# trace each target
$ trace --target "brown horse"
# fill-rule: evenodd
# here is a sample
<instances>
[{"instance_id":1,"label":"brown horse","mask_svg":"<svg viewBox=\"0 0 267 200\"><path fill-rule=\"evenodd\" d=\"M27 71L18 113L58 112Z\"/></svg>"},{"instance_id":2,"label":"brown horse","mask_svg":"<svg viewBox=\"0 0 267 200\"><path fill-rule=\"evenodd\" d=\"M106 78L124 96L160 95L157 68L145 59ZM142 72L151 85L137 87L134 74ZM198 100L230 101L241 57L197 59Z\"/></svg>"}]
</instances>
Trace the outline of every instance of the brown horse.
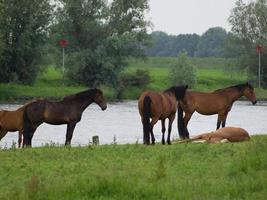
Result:
<instances>
[{"instance_id":1,"label":"brown horse","mask_svg":"<svg viewBox=\"0 0 267 200\"><path fill-rule=\"evenodd\" d=\"M0 112L0 141L7 133L8 132L14 132L18 131L18 147L21 147L23 131L23 113L25 109L26 106L30 104L39 100L41 99L34 99L31 101L26 103L26 104L14 111L2 110Z\"/></svg>"},{"instance_id":2,"label":"brown horse","mask_svg":"<svg viewBox=\"0 0 267 200\"><path fill-rule=\"evenodd\" d=\"M223 127L225 128L221 128L213 132L207 133L202 134L194 137L190 139L183 140L177 143L191 142L194 141L203 143L204 142L212 143L227 142L237 142L246 141L250 140L250 137L247 131L241 128L233 127Z\"/></svg>"},{"instance_id":3,"label":"brown horse","mask_svg":"<svg viewBox=\"0 0 267 200\"><path fill-rule=\"evenodd\" d=\"M65 145L70 145L73 133L76 123L80 121L83 112L90 104L94 102L99 105L102 110L106 110L107 106L105 99L104 99L102 91L98 89L91 89L72 95L65 97L62 101L56 102L45 100L38 101L26 106L24 113L24 144L27 146L31 146L32 140L33 135L37 127L44 122L55 125L67 124L67 129L66 136Z\"/></svg>"},{"instance_id":4,"label":"brown horse","mask_svg":"<svg viewBox=\"0 0 267 200\"><path fill-rule=\"evenodd\" d=\"M184 123L184 127L187 132L187 126L192 114L196 111L201 114L205 115L209 115L218 114L217 125L217 129L219 129L221 125L225 127L226 120L228 113L231 109L234 102L242 96L244 96L250 100L254 105L257 102L255 93L254 92L254 88L248 83L244 83L246 84L241 84L229 87L223 89L219 89L215 91L210 93L187 91L183 100L179 102L178 115L178 124ZM183 110L186 113L183 119ZM189 138L189 133L188 136Z\"/></svg>"},{"instance_id":5,"label":"brown horse","mask_svg":"<svg viewBox=\"0 0 267 200\"><path fill-rule=\"evenodd\" d=\"M152 144L156 143L155 142L155 138L153 132L153 128L157 121L161 119L162 129L162 144L165 144L165 138L164 136L166 128L165 127L165 121L167 117L169 120L168 132L167 143L171 144L170 140L170 136L173 122L177 108L177 101L181 100L184 96L187 88L187 86L174 86L161 93L149 91L143 92L140 97L138 102L139 112L143 126L143 140L144 144L150 144L150 133L151 135ZM150 118L152 119L150 123Z\"/></svg>"}]
</instances>

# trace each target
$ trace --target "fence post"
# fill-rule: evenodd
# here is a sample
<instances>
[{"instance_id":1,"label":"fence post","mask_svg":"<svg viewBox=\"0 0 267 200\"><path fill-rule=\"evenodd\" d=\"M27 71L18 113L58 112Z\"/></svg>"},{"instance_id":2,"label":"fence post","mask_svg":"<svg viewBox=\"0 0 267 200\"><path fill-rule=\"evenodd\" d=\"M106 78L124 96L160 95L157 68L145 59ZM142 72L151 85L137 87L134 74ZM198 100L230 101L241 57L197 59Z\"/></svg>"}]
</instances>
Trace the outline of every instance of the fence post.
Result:
<instances>
[{"instance_id":1,"label":"fence post","mask_svg":"<svg viewBox=\"0 0 267 200\"><path fill-rule=\"evenodd\" d=\"M99 145L99 136L93 136L92 139L93 145Z\"/></svg>"}]
</instances>

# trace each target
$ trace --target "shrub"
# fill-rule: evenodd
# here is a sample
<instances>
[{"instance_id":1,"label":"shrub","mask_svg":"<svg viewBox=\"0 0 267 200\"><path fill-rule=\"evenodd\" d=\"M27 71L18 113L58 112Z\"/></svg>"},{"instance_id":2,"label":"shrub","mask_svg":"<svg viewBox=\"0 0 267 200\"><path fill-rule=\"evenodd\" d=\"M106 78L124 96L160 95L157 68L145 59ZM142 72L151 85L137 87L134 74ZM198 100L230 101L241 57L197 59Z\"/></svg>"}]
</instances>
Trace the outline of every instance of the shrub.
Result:
<instances>
[{"instance_id":1,"label":"shrub","mask_svg":"<svg viewBox=\"0 0 267 200\"><path fill-rule=\"evenodd\" d=\"M122 95L125 89L130 87L131 89L131 91L136 90L133 88L143 88L150 82L150 78L149 71L147 70L138 69L133 73L122 73L119 78L119 85L116 89L117 94L116 97L117 99L121 99L123 95ZM136 92L131 92L134 94ZM132 98L133 98L132 94L131 97Z\"/></svg>"},{"instance_id":2,"label":"shrub","mask_svg":"<svg viewBox=\"0 0 267 200\"><path fill-rule=\"evenodd\" d=\"M137 69L135 72L135 73L122 74L120 78L120 81L123 86L132 86L141 87L145 86L150 82L150 78L149 71L147 70Z\"/></svg>"},{"instance_id":3,"label":"shrub","mask_svg":"<svg viewBox=\"0 0 267 200\"><path fill-rule=\"evenodd\" d=\"M170 78L171 82L173 85L186 84L190 87L192 88L196 83L196 71L194 66L190 61L188 58L186 53L184 52L183 52L179 54L178 57L177 61L171 66L170 73Z\"/></svg>"}]
</instances>

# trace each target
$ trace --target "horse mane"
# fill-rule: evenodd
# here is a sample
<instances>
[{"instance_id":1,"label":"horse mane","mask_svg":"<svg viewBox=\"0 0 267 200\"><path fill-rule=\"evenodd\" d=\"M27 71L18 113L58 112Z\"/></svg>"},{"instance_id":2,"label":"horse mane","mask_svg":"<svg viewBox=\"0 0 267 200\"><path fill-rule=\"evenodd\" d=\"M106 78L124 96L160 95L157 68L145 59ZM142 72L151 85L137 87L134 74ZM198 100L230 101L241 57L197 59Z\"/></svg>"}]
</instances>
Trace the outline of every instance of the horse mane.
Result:
<instances>
[{"instance_id":1,"label":"horse mane","mask_svg":"<svg viewBox=\"0 0 267 200\"><path fill-rule=\"evenodd\" d=\"M241 92L247 87L253 90L254 89L252 85L248 83L243 83L245 84L240 84L232 86L231 86L224 88L215 90L214 92L222 92L229 89L235 89Z\"/></svg>"},{"instance_id":2,"label":"horse mane","mask_svg":"<svg viewBox=\"0 0 267 200\"><path fill-rule=\"evenodd\" d=\"M185 94L186 90L188 87L187 85L180 85L178 86L173 86L165 90L163 93L170 93L175 94L177 100L179 100L183 98Z\"/></svg>"},{"instance_id":3,"label":"horse mane","mask_svg":"<svg viewBox=\"0 0 267 200\"><path fill-rule=\"evenodd\" d=\"M89 100L87 99L93 96L96 96L94 95L98 92L100 92L100 90L95 88L94 89L90 89L74 94L64 97L63 100L75 100L73 99L78 100L76 99L83 100Z\"/></svg>"}]
</instances>

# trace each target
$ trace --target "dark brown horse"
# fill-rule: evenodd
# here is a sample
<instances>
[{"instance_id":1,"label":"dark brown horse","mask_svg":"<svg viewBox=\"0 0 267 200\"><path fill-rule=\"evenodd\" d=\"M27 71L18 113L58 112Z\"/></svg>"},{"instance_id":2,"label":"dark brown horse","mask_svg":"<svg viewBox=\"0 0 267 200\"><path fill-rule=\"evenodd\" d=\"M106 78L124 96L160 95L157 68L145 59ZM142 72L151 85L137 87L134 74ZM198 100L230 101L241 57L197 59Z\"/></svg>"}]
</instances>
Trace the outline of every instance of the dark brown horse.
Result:
<instances>
[{"instance_id":1,"label":"dark brown horse","mask_svg":"<svg viewBox=\"0 0 267 200\"><path fill-rule=\"evenodd\" d=\"M178 115L178 123L184 123L185 128L187 132L187 126L192 114L196 111L201 114L205 115L209 115L218 114L217 125L217 129L219 129L221 125L225 128L226 119L229 111L231 110L233 103L241 97L244 96L250 100L254 105L257 102L255 93L254 92L254 88L248 83L244 83L246 84L241 84L229 87L223 89L219 89L215 91L210 93L187 91L183 100L179 102ZM183 110L186 113L183 119ZM187 138L190 136L187 134Z\"/></svg>"},{"instance_id":2,"label":"dark brown horse","mask_svg":"<svg viewBox=\"0 0 267 200\"><path fill-rule=\"evenodd\" d=\"M44 122L55 125L67 124L67 129L66 136L65 145L70 145L73 133L76 123L80 121L83 112L90 104L94 102L100 106L102 110L106 110L107 106L105 99L104 99L102 91L98 89L91 89L72 95L65 97L62 101L56 102L45 100L38 101L26 106L24 113L24 144L27 146L31 146L32 140L33 135L37 127Z\"/></svg>"},{"instance_id":3,"label":"dark brown horse","mask_svg":"<svg viewBox=\"0 0 267 200\"><path fill-rule=\"evenodd\" d=\"M138 102L139 112L143 126L143 140L144 144L150 144L150 133L151 135L152 144L156 143L155 142L155 138L153 132L153 128L157 121L161 119L162 129L162 144L165 144L165 138L164 136L166 128L165 127L165 121L167 117L169 120L168 132L167 143L171 144L170 140L170 136L173 122L177 108L178 102L176 102L180 100L184 97L187 87L188 86L175 86L168 89L161 93L149 91L143 92L140 97ZM152 119L150 123L150 118Z\"/></svg>"},{"instance_id":4,"label":"dark brown horse","mask_svg":"<svg viewBox=\"0 0 267 200\"><path fill-rule=\"evenodd\" d=\"M0 110L0 141L7 133L8 132L14 132L18 131L18 147L21 147L23 131L23 113L26 106L41 99L34 99L31 101L27 102L27 103L16 110L12 111L6 110Z\"/></svg>"}]
</instances>

